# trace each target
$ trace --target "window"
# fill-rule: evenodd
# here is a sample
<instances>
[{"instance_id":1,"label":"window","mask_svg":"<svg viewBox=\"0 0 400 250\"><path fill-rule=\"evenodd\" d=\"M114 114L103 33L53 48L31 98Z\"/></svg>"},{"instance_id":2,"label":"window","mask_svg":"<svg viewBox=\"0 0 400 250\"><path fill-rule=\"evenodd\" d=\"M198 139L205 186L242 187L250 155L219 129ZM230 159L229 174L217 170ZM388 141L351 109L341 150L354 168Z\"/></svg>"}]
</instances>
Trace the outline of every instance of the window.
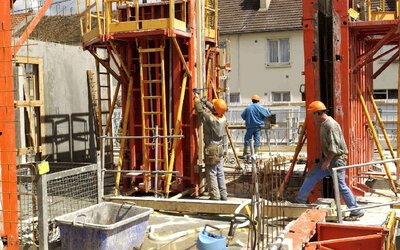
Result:
<instances>
[{"instance_id":1,"label":"window","mask_svg":"<svg viewBox=\"0 0 400 250\"><path fill-rule=\"evenodd\" d=\"M373 93L374 99L397 99L398 97L398 90L396 89L381 89L377 90L374 90L374 95Z\"/></svg>"},{"instance_id":2,"label":"window","mask_svg":"<svg viewBox=\"0 0 400 250\"><path fill-rule=\"evenodd\" d=\"M271 97L272 95L272 102L284 102L291 101L290 92L272 92Z\"/></svg>"},{"instance_id":3,"label":"window","mask_svg":"<svg viewBox=\"0 0 400 250\"><path fill-rule=\"evenodd\" d=\"M240 93L230 93L230 103L239 103L240 101Z\"/></svg>"},{"instance_id":4,"label":"window","mask_svg":"<svg viewBox=\"0 0 400 250\"><path fill-rule=\"evenodd\" d=\"M283 39L274 39L276 40L268 39L267 42L267 58L266 63L268 66L277 65L290 65L290 49L289 40L290 39L287 38Z\"/></svg>"}]
</instances>

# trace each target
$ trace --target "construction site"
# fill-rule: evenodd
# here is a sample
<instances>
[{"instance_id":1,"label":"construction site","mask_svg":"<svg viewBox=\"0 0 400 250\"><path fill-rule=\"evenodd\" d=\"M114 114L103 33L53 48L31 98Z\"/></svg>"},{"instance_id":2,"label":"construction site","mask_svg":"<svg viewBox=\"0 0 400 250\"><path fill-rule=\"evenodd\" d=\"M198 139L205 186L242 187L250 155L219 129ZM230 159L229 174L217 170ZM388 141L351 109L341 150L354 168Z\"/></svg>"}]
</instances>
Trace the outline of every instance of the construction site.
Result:
<instances>
[{"instance_id":1,"label":"construction site","mask_svg":"<svg viewBox=\"0 0 400 250\"><path fill-rule=\"evenodd\" d=\"M62 0L0 0L0 249L194 249L205 250L228 249L333 249L337 250L358 249L400 249L399 215L400 169L400 103L398 99L400 87L400 0ZM262 67L284 69L292 65L304 65L296 78L305 78L300 90L303 101L288 101L284 91L266 101L268 78L251 98L251 103L233 101L232 74L241 67L254 67L233 56L232 48L240 47L221 35L220 25L227 29L239 25L258 31L255 23L261 26L276 25L278 31L291 33L289 18L297 16L292 25L302 34L302 61L287 60L286 41L279 36L268 45L268 62ZM338 155L329 147L327 155L317 116L333 118L338 125L346 149ZM379 76L395 66L396 87L390 100L375 100ZM266 113L256 130L258 134L248 140L249 126L244 114L252 104ZM298 201L304 185L320 167L328 173L307 192L306 202ZM233 6L240 12L249 13L246 20L239 20ZM354 205L350 206L343 185L349 190ZM278 55L273 55L271 44L276 40ZM211 180L217 181L218 196L214 196L214 185ZM239 36L250 33L240 27ZM276 20L269 12L286 18ZM221 137L211 125L218 124ZM313 109L316 100L323 105ZM252 45L257 46L259 40L252 39ZM279 65L269 65L276 58ZM343 164L335 165L339 157Z\"/></svg>"}]
</instances>

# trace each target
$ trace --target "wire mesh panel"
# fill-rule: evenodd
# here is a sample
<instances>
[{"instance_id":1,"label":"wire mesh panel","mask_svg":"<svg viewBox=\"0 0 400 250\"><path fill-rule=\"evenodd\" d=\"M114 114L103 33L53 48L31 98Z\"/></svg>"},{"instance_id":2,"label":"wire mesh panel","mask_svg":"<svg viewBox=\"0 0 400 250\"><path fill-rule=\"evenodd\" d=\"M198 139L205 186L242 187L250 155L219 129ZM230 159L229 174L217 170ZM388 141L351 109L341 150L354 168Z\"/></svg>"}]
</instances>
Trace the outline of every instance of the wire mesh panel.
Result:
<instances>
[{"instance_id":1,"label":"wire mesh panel","mask_svg":"<svg viewBox=\"0 0 400 250\"><path fill-rule=\"evenodd\" d=\"M98 203L99 197L100 173L96 164L89 165L78 163L50 163L51 172L41 176L37 174L37 168L36 163L18 165L17 171L18 189L18 229L20 246L24 247L39 246L39 249L48 249L48 244L59 240L59 231L54 221L55 217L81 209Z\"/></svg>"},{"instance_id":2,"label":"wire mesh panel","mask_svg":"<svg viewBox=\"0 0 400 250\"><path fill-rule=\"evenodd\" d=\"M100 170L96 164L84 166L78 166L74 168L62 171L57 171L63 168L56 169L54 173L40 176L38 183L39 214L39 232L43 233L39 237L39 241L40 249L48 249L48 243L58 240L59 236L59 232L56 226L54 218L63 214L73 212L78 210L98 203L100 196Z\"/></svg>"},{"instance_id":3,"label":"wire mesh panel","mask_svg":"<svg viewBox=\"0 0 400 250\"><path fill-rule=\"evenodd\" d=\"M18 201L18 232L20 245L36 245L37 239L37 231L38 223L37 225L38 208L37 204L36 179L36 168L34 164L27 164L23 165L17 165Z\"/></svg>"},{"instance_id":4,"label":"wire mesh panel","mask_svg":"<svg viewBox=\"0 0 400 250\"><path fill-rule=\"evenodd\" d=\"M64 176L47 182L48 211L49 219L58 216L90 206L97 203L97 169L69 176Z\"/></svg>"}]
</instances>

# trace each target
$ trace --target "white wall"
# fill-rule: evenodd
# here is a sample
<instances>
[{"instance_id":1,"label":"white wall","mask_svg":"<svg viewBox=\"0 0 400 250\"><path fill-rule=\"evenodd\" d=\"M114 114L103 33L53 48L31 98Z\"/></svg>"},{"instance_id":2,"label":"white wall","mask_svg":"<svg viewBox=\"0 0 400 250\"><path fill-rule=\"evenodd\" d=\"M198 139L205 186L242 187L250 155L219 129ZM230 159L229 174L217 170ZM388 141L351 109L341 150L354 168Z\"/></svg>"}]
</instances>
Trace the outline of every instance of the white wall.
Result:
<instances>
[{"instance_id":1,"label":"white wall","mask_svg":"<svg viewBox=\"0 0 400 250\"><path fill-rule=\"evenodd\" d=\"M291 91L291 101L301 101L301 94L299 91L300 85L304 83L304 76L301 74L304 69L303 34L301 30L297 31L285 32L260 33L225 35L220 37L221 42L227 39L231 41L231 64L232 70L229 75L229 85L231 93L240 92L242 103L249 103L252 95L257 94L262 98L262 102L267 103L271 103L271 92ZM266 66L267 45L266 47L267 39L278 39L281 38L289 38L290 46L290 66L278 67L270 67Z\"/></svg>"},{"instance_id":2,"label":"white wall","mask_svg":"<svg viewBox=\"0 0 400 250\"><path fill-rule=\"evenodd\" d=\"M304 69L304 58L303 33L300 29L299 31L281 32L260 33L225 35L220 37L221 42L228 39L231 43L231 64L232 70L229 74L229 79L228 81L230 93L240 93L242 103L249 103L252 95L257 94L263 99L263 102L269 104L271 101L271 92L291 91L291 101L297 102L301 100L301 95L299 91L300 84L305 84L303 73ZM265 65L266 55L266 39L289 38L290 42L291 64L289 67L268 67ZM398 64L396 60L383 72L374 81L374 89L397 89L398 81ZM385 63L385 59L391 56L387 56L382 59L378 59L374 64L374 73Z\"/></svg>"},{"instance_id":3,"label":"white wall","mask_svg":"<svg viewBox=\"0 0 400 250\"><path fill-rule=\"evenodd\" d=\"M398 87L398 61L396 60L396 61L391 63L374 81L374 89L397 89ZM374 63L373 67L374 69L374 73L387 61L383 60L379 60L379 59L375 62Z\"/></svg>"}]
</instances>

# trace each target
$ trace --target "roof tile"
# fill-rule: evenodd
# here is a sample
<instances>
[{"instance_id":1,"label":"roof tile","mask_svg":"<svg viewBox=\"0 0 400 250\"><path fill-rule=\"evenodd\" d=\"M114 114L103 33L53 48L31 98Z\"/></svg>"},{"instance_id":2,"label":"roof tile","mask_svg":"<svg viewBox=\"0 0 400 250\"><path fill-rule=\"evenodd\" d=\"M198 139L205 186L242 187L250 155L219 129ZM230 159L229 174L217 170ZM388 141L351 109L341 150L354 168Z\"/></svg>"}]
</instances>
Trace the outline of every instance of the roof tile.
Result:
<instances>
[{"instance_id":1,"label":"roof tile","mask_svg":"<svg viewBox=\"0 0 400 250\"><path fill-rule=\"evenodd\" d=\"M271 0L271 1L268 11L260 11L259 9L260 5L259 0L219 0L219 22L220 34L249 33L259 32L278 31L297 30L302 29L301 21L302 21L302 0Z\"/></svg>"}]
</instances>

